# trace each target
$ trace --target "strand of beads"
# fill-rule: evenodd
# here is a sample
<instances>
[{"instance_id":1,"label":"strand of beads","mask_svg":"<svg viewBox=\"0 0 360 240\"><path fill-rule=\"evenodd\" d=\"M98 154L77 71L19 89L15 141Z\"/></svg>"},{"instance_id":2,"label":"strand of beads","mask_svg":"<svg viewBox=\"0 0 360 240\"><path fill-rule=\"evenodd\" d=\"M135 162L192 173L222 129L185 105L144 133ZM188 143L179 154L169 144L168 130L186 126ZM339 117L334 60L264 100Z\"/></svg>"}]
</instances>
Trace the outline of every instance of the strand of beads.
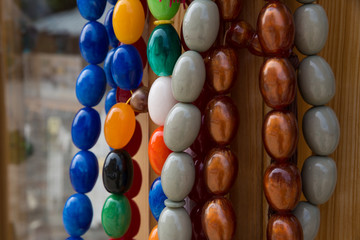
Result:
<instances>
[{"instance_id":1,"label":"strand of beads","mask_svg":"<svg viewBox=\"0 0 360 240\"><path fill-rule=\"evenodd\" d=\"M314 155L305 160L302 170L302 185L303 193L308 202L300 202L294 211L294 214L299 220L303 229L305 240L311 240L316 237L320 224L320 210L316 205L322 204L328 201L335 189L337 178L337 172L336 165L333 159L327 156L334 152L339 142L340 130L339 123L335 113L330 107L324 106L332 99L335 94L335 79L331 68L327 62L321 57L316 55L321 51L325 44L327 39L329 26L325 10L319 4L313 4L314 0L299 0L303 5L296 10L294 14L294 19L296 28L295 37L295 46L302 53L308 56L301 61L298 72L298 84L300 92L304 100L314 106L307 111L303 117L303 123L302 128L304 137L307 143Z\"/></svg>"},{"instance_id":2,"label":"strand of beads","mask_svg":"<svg viewBox=\"0 0 360 240\"><path fill-rule=\"evenodd\" d=\"M89 150L96 144L101 130L101 124L100 117L97 111L92 108L100 102L105 92L106 84L106 77L103 69L96 65L104 61L106 55L109 42L105 27L95 20L100 18L104 11L107 0L92 0L90 1L78 0L77 5L82 16L89 21L84 27L80 36L80 51L85 60L90 64L81 71L76 83L76 95L78 100L84 107L75 115L71 129L73 144L81 150L73 158L70 167L70 178L73 188L77 193L69 197L65 204L63 212L63 221L65 229L70 236L67 240L78 240L90 227L93 215L93 209L89 198L85 194L92 190L97 180L99 169L96 156Z\"/></svg>"}]
</instances>

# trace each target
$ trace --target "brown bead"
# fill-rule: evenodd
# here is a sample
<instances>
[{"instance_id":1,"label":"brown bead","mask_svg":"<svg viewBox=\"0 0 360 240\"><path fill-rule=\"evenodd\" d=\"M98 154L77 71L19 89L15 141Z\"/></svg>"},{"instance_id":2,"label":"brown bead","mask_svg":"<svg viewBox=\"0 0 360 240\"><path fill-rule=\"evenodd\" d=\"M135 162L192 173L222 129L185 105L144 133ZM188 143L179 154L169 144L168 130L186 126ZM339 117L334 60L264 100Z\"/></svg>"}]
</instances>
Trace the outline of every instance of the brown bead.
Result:
<instances>
[{"instance_id":1,"label":"brown bead","mask_svg":"<svg viewBox=\"0 0 360 240\"><path fill-rule=\"evenodd\" d=\"M226 34L226 42L235 47L240 48L244 48L248 46L255 33L253 29L250 24L249 24L245 21L242 20L237 22L232 23L232 24Z\"/></svg>"},{"instance_id":2,"label":"brown bead","mask_svg":"<svg viewBox=\"0 0 360 240\"><path fill-rule=\"evenodd\" d=\"M217 96L209 102L206 108L205 113L205 123L212 139L218 144L222 146L228 145L232 141L236 134L238 126L238 112L236 107L233 101L230 97L226 96Z\"/></svg>"},{"instance_id":3,"label":"brown bead","mask_svg":"<svg viewBox=\"0 0 360 240\"><path fill-rule=\"evenodd\" d=\"M268 113L265 118L263 125L263 143L266 150L270 157L279 162L283 162L290 158L295 152L298 140L298 126L297 121L295 116L292 112L284 111L276 111L276 110Z\"/></svg>"},{"instance_id":4,"label":"brown bead","mask_svg":"<svg viewBox=\"0 0 360 240\"><path fill-rule=\"evenodd\" d=\"M250 45L249 43L248 48L249 52L257 56L264 56L264 53L261 46L259 41L258 34L255 34L251 40L250 41Z\"/></svg>"},{"instance_id":5,"label":"brown bead","mask_svg":"<svg viewBox=\"0 0 360 240\"><path fill-rule=\"evenodd\" d=\"M287 57L289 56L294 43L295 32L294 21L291 13L284 3L278 1L274 2L270 2L265 5L261 11L258 17L257 26L259 38L260 43L264 52L268 56L274 56Z\"/></svg>"},{"instance_id":6,"label":"brown bead","mask_svg":"<svg viewBox=\"0 0 360 240\"><path fill-rule=\"evenodd\" d=\"M204 206L202 212L202 224L205 234L209 240L229 240L233 239L235 233L236 219L234 211L230 201L222 197L218 197L207 202Z\"/></svg>"},{"instance_id":7,"label":"brown bead","mask_svg":"<svg viewBox=\"0 0 360 240\"><path fill-rule=\"evenodd\" d=\"M294 164L290 163L272 163L266 170L264 177L264 192L267 200L270 206L275 210L279 212L287 212L293 210L296 206L300 198L302 189L301 178L300 173L298 169Z\"/></svg>"},{"instance_id":8,"label":"brown bead","mask_svg":"<svg viewBox=\"0 0 360 240\"><path fill-rule=\"evenodd\" d=\"M213 148L208 154L205 159L204 173L204 177L205 183L207 187L210 192L216 195L223 195L227 194L234 183L236 179L238 170L238 163L236 157L230 149L220 148Z\"/></svg>"},{"instance_id":9,"label":"brown bead","mask_svg":"<svg viewBox=\"0 0 360 240\"><path fill-rule=\"evenodd\" d=\"M222 19L226 21L231 21L236 19L241 11L243 7L243 0L216 0L216 2L219 8L220 14Z\"/></svg>"},{"instance_id":10,"label":"brown bead","mask_svg":"<svg viewBox=\"0 0 360 240\"><path fill-rule=\"evenodd\" d=\"M133 93L131 98L130 103L131 106L135 112L139 112L144 113L148 111L148 97L149 91L147 87L143 86L142 86Z\"/></svg>"},{"instance_id":11,"label":"brown bead","mask_svg":"<svg viewBox=\"0 0 360 240\"><path fill-rule=\"evenodd\" d=\"M219 94L228 93L233 85L236 79L238 66L237 65L237 58L235 50L232 48L224 47L216 48L210 52L209 56L205 59L206 73L207 78L206 82L208 83L212 90Z\"/></svg>"},{"instance_id":12,"label":"brown bead","mask_svg":"<svg viewBox=\"0 0 360 240\"><path fill-rule=\"evenodd\" d=\"M268 223L267 230L267 239L270 240L303 240L303 233L301 225L297 218L293 215L291 214L280 215L276 214L272 216L271 217Z\"/></svg>"},{"instance_id":13,"label":"brown bead","mask_svg":"<svg viewBox=\"0 0 360 240\"><path fill-rule=\"evenodd\" d=\"M295 98L296 90L296 76L295 71L292 65L288 59L284 58L270 58L265 61L261 68L259 76L259 80L260 90L264 100L267 105L272 108L279 109L283 108L287 106L292 103Z\"/></svg>"}]
</instances>

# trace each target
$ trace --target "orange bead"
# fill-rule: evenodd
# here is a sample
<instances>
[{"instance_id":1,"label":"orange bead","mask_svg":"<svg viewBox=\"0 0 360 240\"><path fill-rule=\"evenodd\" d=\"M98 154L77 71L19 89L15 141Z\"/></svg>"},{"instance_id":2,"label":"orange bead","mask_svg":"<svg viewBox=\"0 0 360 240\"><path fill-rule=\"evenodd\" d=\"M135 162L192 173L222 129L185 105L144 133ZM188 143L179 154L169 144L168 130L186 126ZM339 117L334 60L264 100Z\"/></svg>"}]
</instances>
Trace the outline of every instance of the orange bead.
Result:
<instances>
[{"instance_id":1,"label":"orange bead","mask_svg":"<svg viewBox=\"0 0 360 240\"><path fill-rule=\"evenodd\" d=\"M267 232L267 239L270 240L303 240L303 233L302 228L298 220L294 215L290 214L286 214L284 215L273 215L270 219L268 223Z\"/></svg>"},{"instance_id":2,"label":"orange bead","mask_svg":"<svg viewBox=\"0 0 360 240\"><path fill-rule=\"evenodd\" d=\"M149 236L149 239L147 240L159 240L158 235L158 225L156 225L152 230Z\"/></svg>"},{"instance_id":3,"label":"orange bead","mask_svg":"<svg viewBox=\"0 0 360 240\"><path fill-rule=\"evenodd\" d=\"M109 111L105 120L104 130L105 138L109 146L114 149L120 149L127 145L131 139L135 131L136 121L134 112L130 105L123 103L117 103Z\"/></svg>"}]
</instances>

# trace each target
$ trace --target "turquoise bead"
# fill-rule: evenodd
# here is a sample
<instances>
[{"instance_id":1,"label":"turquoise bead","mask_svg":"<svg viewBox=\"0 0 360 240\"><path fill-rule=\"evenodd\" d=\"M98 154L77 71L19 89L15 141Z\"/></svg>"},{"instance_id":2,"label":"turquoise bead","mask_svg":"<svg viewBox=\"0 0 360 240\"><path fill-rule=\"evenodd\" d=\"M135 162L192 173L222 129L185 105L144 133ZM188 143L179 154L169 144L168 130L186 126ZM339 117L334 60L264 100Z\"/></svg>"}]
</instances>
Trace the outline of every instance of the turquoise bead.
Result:
<instances>
[{"instance_id":1,"label":"turquoise bead","mask_svg":"<svg viewBox=\"0 0 360 240\"><path fill-rule=\"evenodd\" d=\"M172 75L173 68L177 60L181 54L181 44L180 39L174 27L170 24L163 24L157 26L153 31L149 39L147 49L147 53L149 65L156 75L161 76L168 76Z\"/></svg>"}]
</instances>

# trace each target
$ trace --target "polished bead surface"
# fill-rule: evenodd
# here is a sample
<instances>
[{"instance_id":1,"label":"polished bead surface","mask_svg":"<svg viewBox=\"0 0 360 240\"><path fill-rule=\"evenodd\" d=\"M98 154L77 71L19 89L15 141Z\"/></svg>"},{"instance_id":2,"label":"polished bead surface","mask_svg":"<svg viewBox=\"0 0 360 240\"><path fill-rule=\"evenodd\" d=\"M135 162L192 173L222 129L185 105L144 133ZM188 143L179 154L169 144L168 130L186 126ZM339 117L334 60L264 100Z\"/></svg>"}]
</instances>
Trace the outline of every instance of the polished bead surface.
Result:
<instances>
[{"instance_id":1,"label":"polished bead surface","mask_svg":"<svg viewBox=\"0 0 360 240\"><path fill-rule=\"evenodd\" d=\"M217 0L216 2L219 8L221 18L226 21L231 21L236 19L240 13L243 7L243 0Z\"/></svg>"},{"instance_id":2,"label":"polished bead surface","mask_svg":"<svg viewBox=\"0 0 360 240\"><path fill-rule=\"evenodd\" d=\"M335 113L330 107L324 106L320 106L318 107L314 107L308 110L305 114L303 118L302 126L303 132L304 137L307 143L310 148L315 154L324 156L329 155L334 152L339 142L340 134L340 128L339 123L337 117Z\"/></svg>"},{"instance_id":3,"label":"polished bead surface","mask_svg":"<svg viewBox=\"0 0 360 240\"><path fill-rule=\"evenodd\" d=\"M291 12L284 3L278 1L270 2L265 5L259 14L257 23L258 35L261 46L264 53L269 56L277 56L288 57L293 46L295 34L295 30L294 21Z\"/></svg>"},{"instance_id":4,"label":"polished bead surface","mask_svg":"<svg viewBox=\"0 0 360 240\"><path fill-rule=\"evenodd\" d=\"M304 240L314 240L318 232L320 225L320 211L318 207L307 202L299 202L297 206L294 210L293 213L300 223L302 227Z\"/></svg>"},{"instance_id":5,"label":"polished bead surface","mask_svg":"<svg viewBox=\"0 0 360 240\"><path fill-rule=\"evenodd\" d=\"M83 240L83 238L79 237L70 237L65 240Z\"/></svg>"},{"instance_id":6,"label":"polished bead surface","mask_svg":"<svg viewBox=\"0 0 360 240\"><path fill-rule=\"evenodd\" d=\"M202 223L203 229L208 240L224 240L233 239L235 233L236 221L235 213L231 203L228 199L221 197L210 200L205 204L202 211Z\"/></svg>"},{"instance_id":7,"label":"polished bead surface","mask_svg":"<svg viewBox=\"0 0 360 240\"><path fill-rule=\"evenodd\" d=\"M299 222L295 216L291 214L279 215L276 214L272 216L271 217L268 223L267 230L267 239L270 240L303 240L303 234L300 222Z\"/></svg>"},{"instance_id":8,"label":"polished bead surface","mask_svg":"<svg viewBox=\"0 0 360 240\"><path fill-rule=\"evenodd\" d=\"M98 64L104 61L107 55L108 51L109 42L106 30L104 26L100 23L95 21L91 21L86 24L83 28L81 32L79 41L80 51L82 56L88 63L93 64Z\"/></svg>"},{"instance_id":9,"label":"polished bead surface","mask_svg":"<svg viewBox=\"0 0 360 240\"><path fill-rule=\"evenodd\" d=\"M132 96L131 91L120 89L122 88L117 87L116 91L116 95L117 103L126 103L131 97ZM142 84L143 83L139 84L142 85Z\"/></svg>"},{"instance_id":10,"label":"polished bead surface","mask_svg":"<svg viewBox=\"0 0 360 240\"><path fill-rule=\"evenodd\" d=\"M192 208L190 215L192 226L192 240L207 240L207 239L203 230L202 223L202 212L203 204L199 204L195 206Z\"/></svg>"},{"instance_id":11,"label":"polished bead surface","mask_svg":"<svg viewBox=\"0 0 360 240\"><path fill-rule=\"evenodd\" d=\"M194 142L200 130L201 122L201 114L198 108L192 104L182 103L177 103L170 111L166 119L164 126L164 141L168 148L173 151L178 152L184 151L186 149Z\"/></svg>"},{"instance_id":12,"label":"polished bead surface","mask_svg":"<svg viewBox=\"0 0 360 240\"><path fill-rule=\"evenodd\" d=\"M85 233L90 227L93 215L93 210L92 205L90 199L86 195L77 193L69 197L66 202L63 211L63 222L66 232L73 237L79 237Z\"/></svg>"},{"instance_id":13,"label":"polished bead surface","mask_svg":"<svg viewBox=\"0 0 360 240\"><path fill-rule=\"evenodd\" d=\"M164 192L162 186L161 179L162 178L158 177L153 182L150 188L149 195L149 203L150 209L154 218L158 221L161 213L165 207L165 203L164 202L167 198L167 197Z\"/></svg>"},{"instance_id":14,"label":"polished bead surface","mask_svg":"<svg viewBox=\"0 0 360 240\"><path fill-rule=\"evenodd\" d=\"M215 41L218 34L220 23L219 11L217 6L214 2L206 0L200 0L194 1L188 7L183 19L183 34L186 45L192 50L199 52L204 52L208 50L212 45Z\"/></svg>"},{"instance_id":15,"label":"polished bead surface","mask_svg":"<svg viewBox=\"0 0 360 240\"><path fill-rule=\"evenodd\" d=\"M294 164L290 163L274 163L269 166L266 170L263 181L264 183L264 192L267 200L270 206L275 210L279 212L285 212L293 210L296 206L300 198L302 188L300 172Z\"/></svg>"},{"instance_id":16,"label":"polished bead surface","mask_svg":"<svg viewBox=\"0 0 360 240\"><path fill-rule=\"evenodd\" d=\"M162 169L161 175L162 183L163 190L168 199L175 202L182 201L189 194L193 187L195 178L195 168L194 164L193 159L189 154L182 152L180 153L176 152L169 155Z\"/></svg>"},{"instance_id":17,"label":"polished bead surface","mask_svg":"<svg viewBox=\"0 0 360 240\"><path fill-rule=\"evenodd\" d=\"M100 134L101 128L101 122L100 117L97 111L88 107L80 109L73 119L71 131L72 136L72 140L75 146L83 150L87 150L93 147L96 143Z\"/></svg>"},{"instance_id":18,"label":"polished bead surface","mask_svg":"<svg viewBox=\"0 0 360 240\"><path fill-rule=\"evenodd\" d=\"M295 152L298 141L298 128L297 121L295 116L292 112L284 111L270 111L266 116L263 125L263 132L262 134L264 147L271 158L280 162L283 162L290 158Z\"/></svg>"},{"instance_id":19,"label":"polished bead surface","mask_svg":"<svg viewBox=\"0 0 360 240\"><path fill-rule=\"evenodd\" d=\"M226 37L227 44L228 43L233 46L239 48L243 48L248 46L255 33L255 32L251 25L246 22L246 21L242 20L241 21L233 22L230 27L225 37Z\"/></svg>"},{"instance_id":20,"label":"polished bead surface","mask_svg":"<svg viewBox=\"0 0 360 240\"><path fill-rule=\"evenodd\" d=\"M321 5L317 4L305 4L296 9L294 15L294 19L296 27L295 36L295 46L302 54L307 55L313 55L319 53L323 48L327 40L328 35L329 27L327 16L325 11Z\"/></svg>"},{"instance_id":21,"label":"polished bead surface","mask_svg":"<svg viewBox=\"0 0 360 240\"><path fill-rule=\"evenodd\" d=\"M249 52L255 55L256 56L261 56L261 57L265 56L265 55L259 40L258 34L254 34L252 39L251 39L249 44L248 47Z\"/></svg>"},{"instance_id":22,"label":"polished bead surface","mask_svg":"<svg viewBox=\"0 0 360 240\"><path fill-rule=\"evenodd\" d=\"M82 17L90 21L93 21L98 19L103 15L105 8L106 4L106 0L77 0L77 6L80 13Z\"/></svg>"},{"instance_id":23,"label":"polished bead surface","mask_svg":"<svg viewBox=\"0 0 360 240\"><path fill-rule=\"evenodd\" d=\"M147 50L147 55L150 66L156 75L161 76L168 76L172 75L173 69L175 64L177 60L181 54L181 44L180 39L174 27L170 24L161 24L156 27L151 34L148 41Z\"/></svg>"},{"instance_id":24,"label":"polished bead surface","mask_svg":"<svg viewBox=\"0 0 360 240\"><path fill-rule=\"evenodd\" d=\"M208 192L207 188L205 184L204 175L204 164L203 157L196 157L195 159L194 157L195 173L195 178L194 185L191 191L188 195L190 199L199 204L203 203L212 197L212 194Z\"/></svg>"},{"instance_id":25,"label":"polished bead surface","mask_svg":"<svg viewBox=\"0 0 360 240\"><path fill-rule=\"evenodd\" d=\"M114 48L116 48L119 44L119 42L115 35L113 27L113 15L114 7L112 7L108 12L105 18L104 25L106 29L108 36L110 45Z\"/></svg>"},{"instance_id":26,"label":"polished bead surface","mask_svg":"<svg viewBox=\"0 0 360 240\"><path fill-rule=\"evenodd\" d=\"M116 89L114 88L110 90L107 94L105 100L105 111L107 115L108 112L111 108L113 106L117 103L116 98Z\"/></svg>"},{"instance_id":27,"label":"polished bead surface","mask_svg":"<svg viewBox=\"0 0 360 240\"><path fill-rule=\"evenodd\" d=\"M110 50L107 55L105 59L103 68L106 75L106 79L109 86L113 88L117 88L117 85L114 80L112 75L112 71L111 69L113 60L113 56L115 52L116 49L115 48L111 50Z\"/></svg>"},{"instance_id":28,"label":"polished bead surface","mask_svg":"<svg viewBox=\"0 0 360 240\"><path fill-rule=\"evenodd\" d=\"M140 123L136 120L136 124L134 133L132 137L128 143L123 149L127 151L128 152L130 156L135 156L139 149L141 145L142 139L142 131Z\"/></svg>"},{"instance_id":29,"label":"polished bead surface","mask_svg":"<svg viewBox=\"0 0 360 240\"><path fill-rule=\"evenodd\" d=\"M237 132L239 119L238 112L236 106L231 98L227 96L218 96L209 102L205 111L205 123L212 139L218 144L224 146L230 144Z\"/></svg>"},{"instance_id":30,"label":"polished bead surface","mask_svg":"<svg viewBox=\"0 0 360 240\"><path fill-rule=\"evenodd\" d=\"M160 0L147 0L148 5L151 13L153 15L155 19L160 20L169 20L173 18L176 14L178 11L180 5L180 1L166 0L158 1Z\"/></svg>"},{"instance_id":31,"label":"polished bead surface","mask_svg":"<svg viewBox=\"0 0 360 240\"><path fill-rule=\"evenodd\" d=\"M134 111L142 113L144 113L148 111L148 98L149 90L147 87L143 86L136 90L133 94L130 101L130 104Z\"/></svg>"},{"instance_id":32,"label":"polished bead surface","mask_svg":"<svg viewBox=\"0 0 360 240\"><path fill-rule=\"evenodd\" d=\"M294 69L289 60L285 58L270 58L265 61L260 70L259 79L259 84L261 93L266 104L271 108L280 109L284 108L289 105L294 101L296 93L296 74Z\"/></svg>"},{"instance_id":33,"label":"polished bead surface","mask_svg":"<svg viewBox=\"0 0 360 240\"><path fill-rule=\"evenodd\" d=\"M148 60L147 59L147 46L143 38L144 37L140 37L135 43L131 44L133 46L137 49L141 57L142 62L143 66L144 69L146 65ZM121 43L121 45L124 45L124 43ZM141 0L144 1L146 0Z\"/></svg>"},{"instance_id":34,"label":"polished bead surface","mask_svg":"<svg viewBox=\"0 0 360 240\"><path fill-rule=\"evenodd\" d=\"M123 194L130 199L131 199L135 197L139 194L141 188L142 182L142 176L141 169L137 161L133 160L132 159L133 169L133 182L129 190L125 193Z\"/></svg>"},{"instance_id":35,"label":"polished bead surface","mask_svg":"<svg viewBox=\"0 0 360 240\"><path fill-rule=\"evenodd\" d=\"M215 144L211 139L207 128L205 124L205 117L206 116L202 115L202 121L199 133L197 137L193 143L190 147L191 151L192 151L197 155L204 157L212 148L216 146L216 142Z\"/></svg>"},{"instance_id":36,"label":"polished bead surface","mask_svg":"<svg viewBox=\"0 0 360 240\"><path fill-rule=\"evenodd\" d=\"M139 231L141 223L141 217L139 208L136 203L132 200L129 199L129 202L131 210L131 220L129 228L120 240L129 240L136 236Z\"/></svg>"},{"instance_id":37,"label":"polished bead surface","mask_svg":"<svg viewBox=\"0 0 360 240\"><path fill-rule=\"evenodd\" d=\"M335 81L335 77L333 72L329 64L322 57L318 56L309 56L302 60L299 66L298 75L298 83L300 92L304 100L308 103L316 106L323 105L327 103L334 97L336 89Z\"/></svg>"},{"instance_id":38,"label":"polished bead surface","mask_svg":"<svg viewBox=\"0 0 360 240\"><path fill-rule=\"evenodd\" d=\"M190 240L192 235L192 230L190 217L184 208L172 208L166 207L162 212L159 219L158 226L158 235L159 239L164 239L164 240L168 239L175 240Z\"/></svg>"},{"instance_id":39,"label":"polished bead surface","mask_svg":"<svg viewBox=\"0 0 360 240\"><path fill-rule=\"evenodd\" d=\"M156 225L152 230L149 236L148 240L159 240L158 235L158 225Z\"/></svg>"},{"instance_id":40,"label":"polished bead surface","mask_svg":"<svg viewBox=\"0 0 360 240\"><path fill-rule=\"evenodd\" d=\"M99 168L97 158L93 152L87 151L79 151L73 158L71 162L69 171L71 183L75 191L79 193L86 193L90 192L93 188L96 182L99 172Z\"/></svg>"},{"instance_id":41,"label":"polished bead surface","mask_svg":"<svg viewBox=\"0 0 360 240\"><path fill-rule=\"evenodd\" d=\"M332 195L335 189L337 180L337 171L336 164L333 159L329 157L315 156L311 156L305 160L301 173L302 177L303 191L304 195L309 202L313 204L318 205L322 204L328 201Z\"/></svg>"}]
</instances>

